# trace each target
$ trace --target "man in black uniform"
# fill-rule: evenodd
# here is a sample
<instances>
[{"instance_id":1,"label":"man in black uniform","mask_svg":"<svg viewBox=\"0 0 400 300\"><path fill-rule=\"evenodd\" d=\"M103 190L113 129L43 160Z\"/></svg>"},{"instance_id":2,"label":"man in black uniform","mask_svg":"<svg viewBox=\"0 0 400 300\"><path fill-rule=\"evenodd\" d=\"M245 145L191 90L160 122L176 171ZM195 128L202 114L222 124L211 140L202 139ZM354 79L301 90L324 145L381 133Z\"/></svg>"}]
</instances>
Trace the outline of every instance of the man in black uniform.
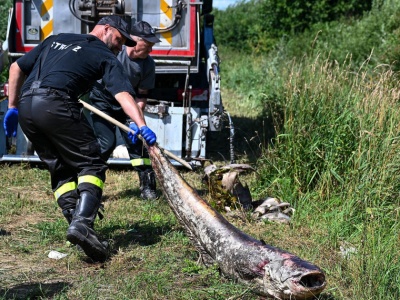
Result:
<instances>
[{"instance_id":1,"label":"man in black uniform","mask_svg":"<svg viewBox=\"0 0 400 300\"><path fill-rule=\"evenodd\" d=\"M128 116L138 125L140 133L150 147L156 142L156 135L146 125L141 111L131 95L135 93L121 65L116 56L124 44L131 46L136 45L129 35L127 23L117 16L108 16L101 19L89 34L60 34L48 38L10 66L9 79L9 108L4 119L4 127L7 136L15 135L19 119L22 130L31 142L41 160L47 164L51 175L51 185L56 199L70 225L67 231L67 238L71 243L79 245L89 257L97 261L104 261L107 257L107 250L97 237L93 227L94 221L101 203L101 199L107 165L101 157L100 148L91 126L82 113L82 106L77 99L98 80L102 78L108 91L114 96Z\"/></svg>"},{"instance_id":2,"label":"man in black uniform","mask_svg":"<svg viewBox=\"0 0 400 300\"><path fill-rule=\"evenodd\" d=\"M117 57L124 67L130 81L136 92L136 101L143 112L146 105L148 91L154 88L155 82L155 61L149 56L155 43L161 42L156 36L154 30L149 23L140 20L131 27L131 37L136 43L134 47L124 46L122 50ZM134 145L125 132L120 132L123 138L127 147L131 163L135 170L139 175L141 195L142 199L151 200L157 198L156 189L156 181L147 150L139 139ZM119 104L100 81L95 84L92 89L89 98L93 105L120 122L125 123L137 132L137 125L129 120ZM103 159L107 161L112 153L116 145L116 126L96 115L92 113L93 127L101 148Z\"/></svg>"}]
</instances>

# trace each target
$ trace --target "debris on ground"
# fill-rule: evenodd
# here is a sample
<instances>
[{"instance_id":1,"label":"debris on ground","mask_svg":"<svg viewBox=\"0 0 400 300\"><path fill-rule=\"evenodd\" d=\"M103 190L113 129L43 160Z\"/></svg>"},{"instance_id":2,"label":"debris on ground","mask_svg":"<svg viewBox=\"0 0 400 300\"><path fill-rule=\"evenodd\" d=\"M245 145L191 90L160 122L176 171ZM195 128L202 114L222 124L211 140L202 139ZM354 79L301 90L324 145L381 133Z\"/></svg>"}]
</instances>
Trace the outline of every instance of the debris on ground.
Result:
<instances>
[{"instance_id":1,"label":"debris on ground","mask_svg":"<svg viewBox=\"0 0 400 300\"><path fill-rule=\"evenodd\" d=\"M205 175L202 181L208 184L210 196L210 204L219 211L229 212L231 214L233 210L240 209L248 212L252 212L251 217L256 220L268 220L273 222L286 223L290 223L294 210L288 202L282 202L276 198L268 197L264 199L253 202L251 194L247 184L242 184L239 178L239 174L254 171L256 170L248 164L232 164L220 167L213 164L208 166L204 169Z\"/></svg>"},{"instance_id":2,"label":"debris on ground","mask_svg":"<svg viewBox=\"0 0 400 300\"><path fill-rule=\"evenodd\" d=\"M208 166L204 169L205 173L203 180L203 182L207 183L209 187L209 191L211 198L210 204L219 211L223 211L229 209L233 209L242 208L246 210L252 210L252 198L248 186L241 183L239 179L239 174L244 172L255 171L254 168L246 164L232 164L221 167L218 167L213 164Z\"/></svg>"},{"instance_id":3,"label":"debris on ground","mask_svg":"<svg viewBox=\"0 0 400 300\"><path fill-rule=\"evenodd\" d=\"M63 258L67 256L68 255L63 253L53 250L49 252L48 256L49 258L58 260Z\"/></svg>"},{"instance_id":4,"label":"debris on ground","mask_svg":"<svg viewBox=\"0 0 400 300\"><path fill-rule=\"evenodd\" d=\"M339 252L344 259L348 259L353 255L357 254L357 248L351 245L347 244L342 244L344 245L340 245L339 249L341 250Z\"/></svg>"},{"instance_id":5,"label":"debris on ground","mask_svg":"<svg viewBox=\"0 0 400 300\"><path fill-rule=\"evenodd\" d=\"M259 219L272 221L282 223L290 223L293 214L295 210L291 207L290 203L286 202L280 202L280 200L276 198L267 197L266 199L254 202L255 209L252 214L252 219Z\"/></svg>"}]
</instances>

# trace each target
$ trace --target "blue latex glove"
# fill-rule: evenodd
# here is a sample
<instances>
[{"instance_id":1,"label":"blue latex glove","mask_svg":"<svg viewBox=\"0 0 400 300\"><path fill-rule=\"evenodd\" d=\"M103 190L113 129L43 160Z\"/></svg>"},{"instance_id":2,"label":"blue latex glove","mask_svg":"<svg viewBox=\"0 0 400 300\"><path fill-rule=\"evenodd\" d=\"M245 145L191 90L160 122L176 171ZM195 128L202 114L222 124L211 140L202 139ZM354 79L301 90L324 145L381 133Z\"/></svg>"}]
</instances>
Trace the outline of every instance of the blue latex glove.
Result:
<instances>
[{"instance_id":1,"label":"blue latex glove","mask_svg":"<svg viewBox=\"0 0 400 300\"><path fill-rule=\"evenodd\" d=\"M133 144L137 144L136 143L138 139L138 135L140 132L140 131L137 125L133 122L131 122L129 126L129 128L133 130L134 131L135 131L134 135L132 132L128 132L128 137L132 142Z\"/></svg>"},{"instance_id":2,"label":"blue latex glove","mask_svg":"<svg viewBox=\"0 0 400 300\"><path fill-rule=\"evenodd\" d=\"M156 141L156 135L151 129L146 126L142 126L140 129L140 133L143 138L145 139L146 143L150 146L154 145Z\"/></svg>"},{"instance_id":3,"label":"blue latex glove","mask_svg":"<svg viewBox=\"0 0 400 300\"><path fill-rule=\"evenodd\" d=\"M5 133L5 134L7 137L11 137L11 135L14 137L16 137L17 133L18 123L18 109L16 108L9 108L4 118L3 125Z\"/></svg>"}]
</instances>

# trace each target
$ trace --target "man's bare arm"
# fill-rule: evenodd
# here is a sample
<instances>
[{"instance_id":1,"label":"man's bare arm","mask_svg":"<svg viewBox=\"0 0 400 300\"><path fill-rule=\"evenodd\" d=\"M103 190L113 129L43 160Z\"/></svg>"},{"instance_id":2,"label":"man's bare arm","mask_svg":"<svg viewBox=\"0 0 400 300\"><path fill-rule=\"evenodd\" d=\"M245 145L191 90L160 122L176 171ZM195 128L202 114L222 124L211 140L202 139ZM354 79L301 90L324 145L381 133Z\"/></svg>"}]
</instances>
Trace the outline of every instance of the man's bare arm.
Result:
<instances>
[{"instance_id":1,"label":"man's bare arm","mask_svg":"<svg viewBox=\"0 0 400 300\"><path fill-rule=\"evenodd\" d=\"M148 90L140 89L138 89L138 95L137 95L135 100L139 107L141 108L142 112L143 112L146 106L147 102L147 98Z\"/></svg>"},{"instance_id":2,"label":"man's bare arm","mask_svg":"<svg viewBox=\"0 0 400 300\"><path fill-rule=\"evenodd\" d=\"M136 103L133 97L127 92L122 92L115 95L115 98L120 104L125 113L130 117L132 121L136 123L139 128L146 125L144 118L144 116L140 106Z\"/></svg>"},{"instance_id":3,"label":"man's bare arm","mask_svg":"<svg viewBox=\"0 0 400 300\"><path fill-rule=\"evenodd\" d=\"M19 95L26 76L20 68L16 61L15 62L11 64L9 72L9 85L8 108L17 108L18 104Z\"/></svg>"}]
</instances>

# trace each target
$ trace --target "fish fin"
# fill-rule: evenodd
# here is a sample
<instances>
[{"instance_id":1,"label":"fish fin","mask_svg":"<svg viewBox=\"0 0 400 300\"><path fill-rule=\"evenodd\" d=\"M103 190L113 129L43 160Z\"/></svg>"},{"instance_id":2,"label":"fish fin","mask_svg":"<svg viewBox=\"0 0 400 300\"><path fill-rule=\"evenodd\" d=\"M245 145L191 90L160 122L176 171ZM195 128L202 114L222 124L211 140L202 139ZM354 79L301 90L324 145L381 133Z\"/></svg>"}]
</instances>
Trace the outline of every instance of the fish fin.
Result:
<instances>
[{"instance_id":1,"label":"fish fin","mask_svg":"<svg viewBox=\"0 0 400 300\"><path fill-rule=\"evenodd\" d=\"M215 263L215 259L211 257L211 255L207 252L206 252L203 247L200 251L198 248L197 248L200 255L200 258L203 264L208 267L213 266Z\"/></svg>"},{"instance_id":2,"label":"fish fin","mask_svg":"<svg viewBox=\"0 0 400 300\"><path fill-rule=\"evenodd\" d=\"M209 267L210 266L214 265L215 261L215 260L198 241L198 240L195 236L190 230L185 227L185 231L190 240L198 252L200 257L199 258L205 266Z\"/></svg>"}]
</instances>

